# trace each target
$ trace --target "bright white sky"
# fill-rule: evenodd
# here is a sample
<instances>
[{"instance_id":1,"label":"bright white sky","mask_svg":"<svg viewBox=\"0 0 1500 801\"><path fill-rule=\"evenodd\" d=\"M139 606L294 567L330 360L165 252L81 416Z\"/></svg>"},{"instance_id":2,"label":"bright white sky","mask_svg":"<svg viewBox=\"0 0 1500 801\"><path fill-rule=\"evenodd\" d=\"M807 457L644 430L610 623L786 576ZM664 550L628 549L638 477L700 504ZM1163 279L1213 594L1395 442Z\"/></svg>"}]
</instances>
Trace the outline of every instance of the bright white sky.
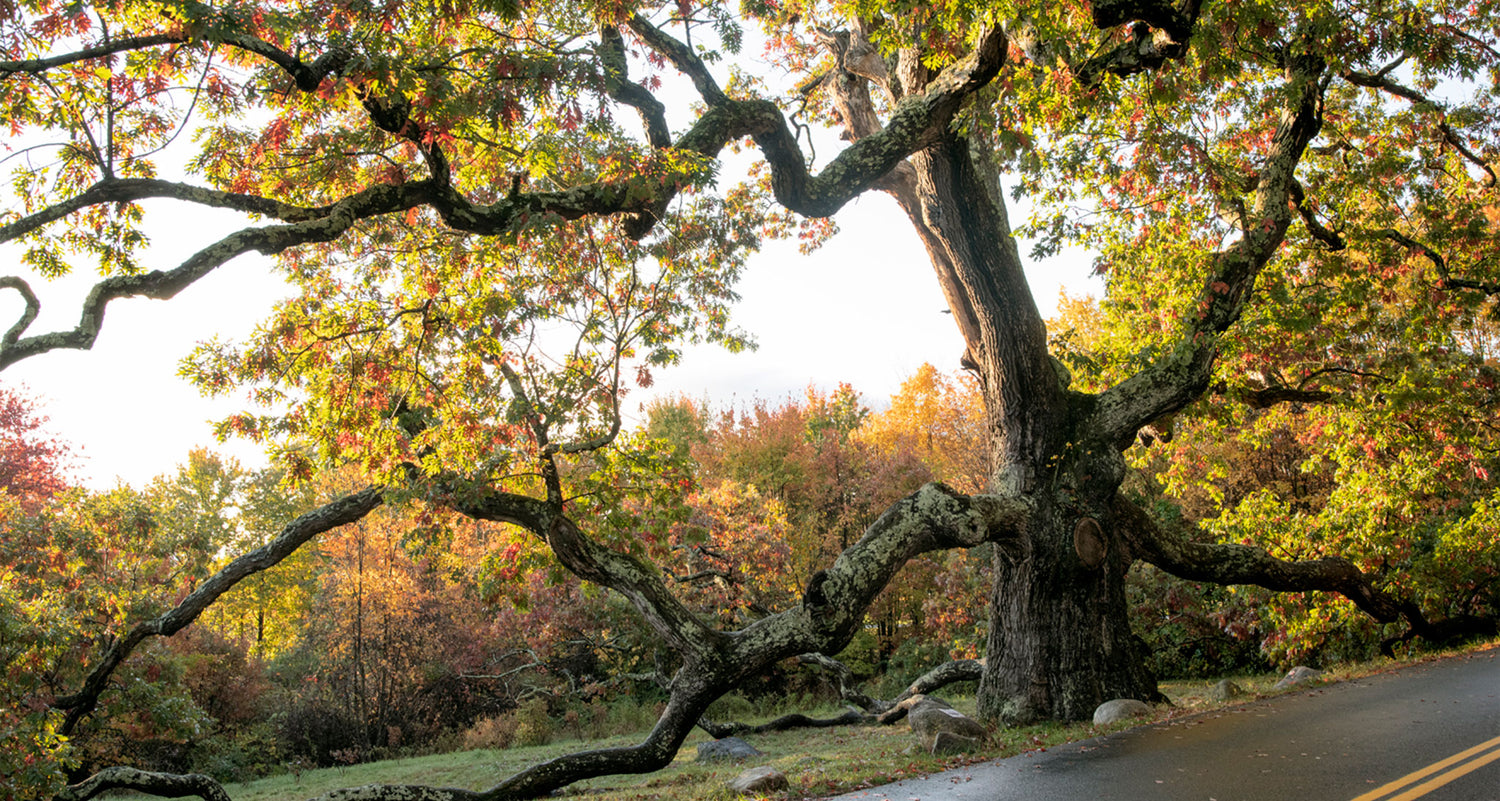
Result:
<instances>
[{"instance_id":1,"label":"bright white sky","mask_svg":"<svg viewBox=\"0 0 1500 801\"><path fill-rule=\"evenodd\" d=\"M801 256L792 243L777 243L754 259L741 283L737 322L760 341L757 351L732 355L716 347L694 348L678 367L657 372L652 394L682 393L721 405L757 397L776 399L799 394L810 384L830 389L845 380L863 393L868 404L878 407L924 362L955 371L962 346L918 239L892 200L871 192L840 212L841 233L812 256ZM91 351L59 351L18 363L0 375L5 385L23 384L43 400L52 430L78 446L83 457L77 477L97 490L123 482L137 486L174 469L194 446L208 446L256 466L264 461L250 443L215 443L210 422L243 406L237 398L206 399L177 374L178 364L196 343L216 336L244 337L287 290L264 258L243 256L169 301L130 299L111 303L99 341ZM148 220L155 220L150 266L166 268L234 227L235 215L187 212L183 205L155 201L147 207ZM31 279L43 302L43 313L31 332L72 327L92 274L51 283ZM1050 315L1062 284L1076 290L1089 287L1087 260L1074 256L1038 264L1029 272L1040 306ZM8 328L22 307L14 292L0 292L0 329ZM0 249L0 274L23 274L16 248ZM627 399L626 409L637 413L646 393Z\"/></svg>"}]
</instances>

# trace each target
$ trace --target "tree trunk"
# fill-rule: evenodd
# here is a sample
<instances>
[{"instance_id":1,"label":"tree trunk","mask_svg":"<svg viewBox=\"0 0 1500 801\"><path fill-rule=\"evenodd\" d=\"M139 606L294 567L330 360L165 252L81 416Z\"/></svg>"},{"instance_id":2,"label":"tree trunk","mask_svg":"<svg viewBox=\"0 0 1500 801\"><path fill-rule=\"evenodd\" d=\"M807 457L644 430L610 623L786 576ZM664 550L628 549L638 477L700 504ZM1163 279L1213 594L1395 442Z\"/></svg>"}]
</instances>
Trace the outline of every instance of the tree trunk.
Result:
<instances>
[{"instance_id":1,"label":"tree trunk","mask_svg":"<svg viewBox=\"0 0 1500 801\"><path fill-rule=\"evenodd\" d=\"M990 430L990 493L1000 497L1029 499L1033 512L1022 538L996 550L986 662L979 692L979 715L990 721L1018 723L1044 718L1089 718L1097 704L1121 695L1149 701L1161 698L1129 628L1123 582L1132 557L1107 518L1125 470L1115 442L1100 441L1091 425L1095 399L1067 390L1067 375L1048 353L1045 324L1031 294L1011 229L991 147L977 124L972 137L945 131L882 179L877 186L895 198L919 235L966 346L961 364L977 373L983 387ZM868 41L864 23L856 21L850 34L827 37L842 69L832 87L847 137L855 141L879 133L882 125L869 93L872 84L897 101L896 84L908 93L925 90L935 78L916 51L902 51L895 66L896 81ZM1087 564L1075 544L1075 529L1084 518L1095 520L1082 535Z\"/></svg>"},{"instance_id":2,"label":"tree trunk","mask_svg":"<svg viewBox=\"0 0 1500 801\"><path fill-rule=\"evenodd\" d=\"M1032 520L1029 551L1019 555L1015 549L996 549L986 667L980 684L978 713L981 718L1016 725L1043 719L1088 720L1101 702L1122 696L1151 702L1163 700L1129 625L1124 586L1131 559L1121 541L1089 518L1076 518L1055 507L1041 509Z\"/></svg>"},{"instance_id":3,"label":"tree trunk","mask_svg":"<svg viewBox=\"0 0 1500 801\"><path fill-rule=\"evenodd\" d=\"M980 685L978 713L984 719L1013 725L1041 719L1087 719L1099 703L1118 696L1154 701L1161 698L1129 628L1123 581L1130 564L1129 552L1098 522L1083 525L1081 557L1074 534L1090 508L1107 508L1122 473L1111 443L1080 444L1083 413L1047 352L1045 327L1027 286L993 170L983 169L984 150L955 135L913 156L916 192L901 200L934 258L934 264L968 340L966 359L982 378L991 429L991 493L1031 496L1036 508L1023 544L996 550L984 675Z\"/></svg>"}]
</instances>

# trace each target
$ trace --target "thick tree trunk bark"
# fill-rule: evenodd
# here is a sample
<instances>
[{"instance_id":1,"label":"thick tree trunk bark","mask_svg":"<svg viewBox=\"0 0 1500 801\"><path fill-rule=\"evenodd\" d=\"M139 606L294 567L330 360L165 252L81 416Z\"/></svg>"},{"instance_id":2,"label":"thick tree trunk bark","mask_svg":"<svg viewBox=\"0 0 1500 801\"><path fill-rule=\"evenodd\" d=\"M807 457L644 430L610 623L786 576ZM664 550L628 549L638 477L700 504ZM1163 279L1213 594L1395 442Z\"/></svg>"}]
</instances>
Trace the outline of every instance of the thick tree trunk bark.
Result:
<instances>
[{"instance_id":1,"label":"thick tree trunk bark","mask_svg":"<svg viewBox=\"0 0 1500 801\"><path fill-rule=\"evenodd\" d=\"M1152 702L1162 698L1129 625L1124 586L1131 559L1121 542L1089 519L1074 519L1057 508L1039 510L1032 522L1029 550L1019 554L1016 549L996 549L986 666L979 691L978 713L981 718L1016 725L1043 719L1088 720L1101 702L1122 696Z\"/></svg>"},{"instance_id":2,"label":"thick tree trunk bark","mask_svg":"<svg viewBox=\"0 0 1500 801\"><path fill-rule=\"evenodd\" d=\"M1005 496L1030 496L1037 506L1024 543L996 550L986 664L979 692L979 716L1009 725L1043 719L1086 719L1099 703L1119 696L1153 701L1161 698L1129 627L1123 587L1131 556L1112 533L1095 521L1084 526L1082 556L1074 534L1088 508L1105 508L1119 482L1120 469L1084 453L1077 416L1069 412L1074 400L1047 352L1045 327L1028 288L993 171L980 169L984 153L955 135L913 156L915 192L902 202L926 242L948 294L968 340L967 358L982 379L991 428L991 492ZM1109 443L1087 446L1104 455Z\"/></svg>"}]
</instances>

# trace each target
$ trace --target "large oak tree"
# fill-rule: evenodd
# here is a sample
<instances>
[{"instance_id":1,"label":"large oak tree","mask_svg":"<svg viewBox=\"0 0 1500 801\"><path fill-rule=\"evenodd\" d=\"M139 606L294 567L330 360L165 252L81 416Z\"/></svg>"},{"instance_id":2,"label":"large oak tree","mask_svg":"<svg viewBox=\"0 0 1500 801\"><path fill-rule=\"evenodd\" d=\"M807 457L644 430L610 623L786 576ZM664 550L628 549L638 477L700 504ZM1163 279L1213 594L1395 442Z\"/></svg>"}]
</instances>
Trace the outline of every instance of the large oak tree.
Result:
<instances>
[{"instance_id":1,"label":"large oak tree","mask_svg":"<svg viewBox=\"0 0 1500 801\"><path fill-rule=\"evenodd\" d=\"M1265 327L1327 280L1439 298L1454 314L1473 313L1500 287L1494 251L1496 16L1491 2L1316 0L1284 4L1150 0L964 3L854 2L636 5L612 2L125 2L86 4L34 0L4 5L0 101L10 125L15 206L0 231L45 276L85 263L105 273L70 331L32 332L41 301L21 277L0 279L26 306L0 341L0 368L60 348L90 348L116 298L168 298L245 252L275 253L300 291L248 343L204 345L189 370L209 390L249 387L266 409L226 420L225 431L272 441L295 472L348 461L363 464L373 485L292 522L265 546L236 560L171 611L118 638L77 693L57 699L70 727L94 708L114 669L143 638L177 632L237 581L282 559L310 538L408 493L533 532L569 571L624 595L679 659L666 712L640 746L572 755L525 771L484 793L424 789L425 797L530 797L598 773L653 770L667 763L711 700L768 665L801 652L836 653L854 634L870 601L912 555L993 542L996 573L979 713L994 721L1081 718L1108 697L1158 698L1126 619L1124 573L1138 559L1195 580L1342 593L1375 618L1429 630L1421 610L1339 555L1286 562L1253 545L1184 538L1161 528L1121 490L1129 443L1223 382L1254 403L1325 402L1368 377L1329 348L1329 365L1260 371L1258 384L1224 367L1248 320ZM896 504L806 587L799 602L735 631L719 630L685 607L649 556L650 514L600 514L614 497L667 492L651 480L654 449L621 434L620 395L695 339L744 344L727 322L734 278L763 235L823 234L817 223L870 190L892 194L924 244L984 394L991 445L988 491L968 496L933 484ZM1083 390L1050 351L998 178L1005 172L1040 205L1032 226L1043 251L1076 241L1094 247L1115 303L1151 323L1113 381ZM157 198L245 213L247 225L164 270L140 264L144 200ZM79 799L113 786L222 796L212 780L110 769L65 793ZM734 66L749 24L797 79L785 92ZM764 160L750 183L719 190L718 164L743 144ZM849 143L829 159L815 160L806 124L829 125ZM182 176L161 177L156 160L196 140ZM1352 296L1336 295L1311 313L1332 313Z\"/></svg>"}]
</instances>

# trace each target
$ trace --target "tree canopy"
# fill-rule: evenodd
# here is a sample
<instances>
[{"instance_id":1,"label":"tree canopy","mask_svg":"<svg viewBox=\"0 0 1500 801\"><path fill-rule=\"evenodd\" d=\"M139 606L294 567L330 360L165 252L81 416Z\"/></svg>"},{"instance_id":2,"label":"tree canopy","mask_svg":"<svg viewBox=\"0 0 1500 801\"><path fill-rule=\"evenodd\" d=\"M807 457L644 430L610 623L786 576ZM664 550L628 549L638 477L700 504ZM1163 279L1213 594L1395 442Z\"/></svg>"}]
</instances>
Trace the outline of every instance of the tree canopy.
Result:
<instances>
[{"instance_id":1,"label":"tree canopy","mask_svg":"<svg viewBox=\"0 0 1500 801\"><path fill-rule=\"evenodd\" d=\"M207 392L247 391L255 406L222 422L222 433L264 441L297 481L337 467L355 471L363 485L291 521L109 647L78 691L56 699L66 731L96 710L116 668L142 640L182 630L234 585L382 505L419 501L520 528L572 575L620 594L674 655L670 700L652 734L635 748L585 752L527 770L484 792L430 791L446 797L528 798L598 773L651 770L667 762L714 697L779 660L802 653L838 653L858 632L868 607L908 561L931 551L986 546L993 554L980 714L999 723L1085 717L1107 697L1160 696L1127 621L1126 572L1139 559L1188 580L1341 594L1380 625L1403 623L1415 637L1494 627L1495 610L1476 606L1494 573L1470 572L1471 601L1439 610L1402 563L1484 546L1493 509L1495 240L1497 16L1492 2L1105 0L1088 3L840 3L202 2L35 2L3 4L0 104L10 125L11 203L0 233L43 278L87 267L102 274L71 331L32 332L41 299L22 276L0 279L26 306L0 340L0 366L97 341L110 302L129 295L167 299L243 253L273 254L298 291L246 342L204 342L183 368ZM621 397L676 361L685 342L748 343L730 320L736 277L765 238L798 236L815 247L840 208L869 190L892 195L926 248L984 404L985 463L932 456L954 433L932 427L923 464L948 479L895 499L866 529L844 531L787 606L752 617L702 615L664 572L667 533L685 516L676 447L624 429ZM1026 283L1017 231L1032 238L1036 255L1079 244L1093 252L1108 293L1086 326L1048 329ZM148 198L242 212L247 224L175 265L141 264ZM1206 442L1224 431L1245 450L1287 458L1305 484L1235 491ZM816 403L806 445L836 479L860 410L837 392ZM107 770L67 792L81 798L118 786L172 794L198 779ZM1129 484L1130 468L1168 457L1128 450L1139 438L1174 439L1182 453L1157 484ZM1222 512L1161 513L1163 498L1210 498ZM742 181L723 166L742 147L758 160ZM1012 223L1001 177L1034 211ZM848 514L834 493L806 519ZM769 52L785 75L755 68L756 52Z\"/></svg>"}]
</instances>

